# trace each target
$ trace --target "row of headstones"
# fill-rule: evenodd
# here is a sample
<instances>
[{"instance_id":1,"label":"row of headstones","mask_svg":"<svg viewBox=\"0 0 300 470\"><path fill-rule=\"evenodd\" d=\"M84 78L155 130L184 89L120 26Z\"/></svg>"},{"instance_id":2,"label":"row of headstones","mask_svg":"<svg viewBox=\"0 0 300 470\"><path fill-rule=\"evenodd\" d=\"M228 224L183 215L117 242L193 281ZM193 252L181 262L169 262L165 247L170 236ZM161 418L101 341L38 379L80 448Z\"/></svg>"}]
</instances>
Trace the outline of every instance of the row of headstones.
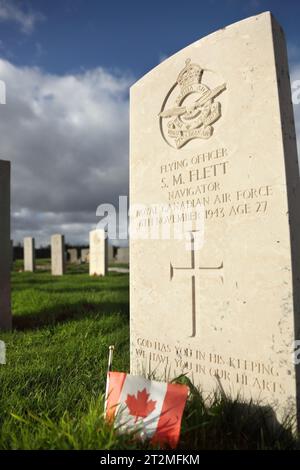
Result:
<instances>
[{"instance_id":1,"label":"row of headstones","mask_svg":"<svg viewBox=\"0 0 300 470\"><path fill-rule=\"evenodd\" d=\"M0 330L5 329L10 329L12 324L11 305L11 301L10 272L13 258L12 253L12 242L10 238L10 183L11 179L10 172L10 162L0 160L0 219L1 223L0 230ZM90 232L90 246L89 253L85 252L85 256L89 255L89 269L90 275L94 275L105 276L108 271L108 241L104 230L98 229ZM51 237L51 271L53 275L59 276L65 273L66 260L65 253L65 240L64 235L56 234ZM24 267L25 271L34 271L35 267L35 242L33 237L26 237L24 240ZM117 260L121 262L129 262L129 248L120 248Z\"/></svg>"},{"instance_id":2,"label":"row of headstones","mask_svg":"<svg viewBox=\"0 0 300 470\"><path fill-rule=\"evenodd\" d=\"M10 162L0 160L0 218L1 222L0 231L0 330L10 329L12 325L10 273L12 262L12 242L10 238ZM105 276L108 271L108 241L104 230L98 229L90 232L89 269L90 275L94 275ZM52 275L59 276L65 273L66 260L65 253L65 239L64 235L56 234L51 237L51 269ZM24 240L24 267L25 271L34 271L35 267L35 239L27 236Z\"/></svg>"},{"instance_id":3,"label":"row of headstones","mask_svg":"<svg viewBox=\"0 0 300 470\"><path fill-rule=\"evenodd\" d=\"M81 252L81 259L85 262L89 261L90 265L90 275L96 275L105 276L108 271L108 242L104 230L95 230L90 233L90 249L83 249ZM66 260L65 239L64 235L56 234L51 236L51 270L52 274L57 276L65 274L66 264ZM34 272L36 268L35 245L35 239L32 237L26 237L24 240L24 271L29 272ZM69 249L68 253L70 257L70 262L75 263L78 261L76 249Z\"/></svg>"},{"instance_id":4,"label":"row of headstones","mask_svg":"<svg viewBox=\"0 0 300 470\"><path fill-rule=\"evenodd\" d=\"M101 261L106 258L106 262L116 262L129 263L129 248L115 248L107 243L102 247L103 242L104 244L103 231L99 230L93 230L90 234L91 255L94 261L96 256L97 261L89 264L93 265L90 272L91 275L97 274L100 275L104 275L107 270L107 266ZM52 236L51 241L51 262L52 274L57 275L63 274L65 270L65 248L64 235L57 234ZM36 270L35 251L35 239L32 237L26 237L24 240L24 271L28 272L32 272ZM90 263L90 249L82 249L81 252L80 258L78 258L78 250L75 248L71 248L67 250L70 264L86 263ZM94 232L97 236L99 235L102 242L96 243L95 241ZM99 250L102 255L97 255Z\"/></svg>"},{"instance_id":5,"label":"row of headstones","mask_svg":"<svg viewBox=\"0 0 300 470\"><path fill-rule=\"evenodd\" d=\"M108 263L114 263L116 262L129 264L129 248L125 247L119 247L108 245ZM88 263L90 256L90 249L86 248L81 249L79 257L77 248L71 248L67 250L67 252L69 261L71 264ZM24 246L25 248L25 243Z\"/></svg>"}]
</instances>

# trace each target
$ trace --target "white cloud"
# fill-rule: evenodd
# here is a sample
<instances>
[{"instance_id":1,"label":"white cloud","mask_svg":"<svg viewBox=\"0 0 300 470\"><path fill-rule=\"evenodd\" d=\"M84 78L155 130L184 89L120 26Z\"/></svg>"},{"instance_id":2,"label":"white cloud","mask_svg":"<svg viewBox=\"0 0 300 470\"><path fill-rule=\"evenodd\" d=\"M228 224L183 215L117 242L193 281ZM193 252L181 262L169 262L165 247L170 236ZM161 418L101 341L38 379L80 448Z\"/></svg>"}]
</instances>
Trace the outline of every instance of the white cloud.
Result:
<instances>
[{"instance_id":1,"label":"white cloud","mask_svg":"<svg viewBox=\"0 0 300 470\"><path fill-rule=\"evenodd\" d=\"M100 67L75 75L58 76L45 73L37 68L17 67L4 60L0 60L0 79L6 83L6 105L0 105L1 158L12 161L13 238L18 241L27 235L37 236L39 243L47 243L50 235L56 232L64 232L70 242L75 242L87 239L89 229L97 223L95 212L98 205L105 202L117 204L119 195L128 193L128 90L133 78L111 73Z\"/></svg>"},{"instance_id":2,"label":"white cloud","mask_svg":"<svg viewBox=\"0 0 300 470\"><path fill-rule=\"evenodd\" d=\"M22 32L27 34L31 33L34 29L37 22L41 21L45 18L41 13L33 11L25 11L21 6L21 5L14 0L0 0L0 21L7 21L14 22L20 26Z\"/></svg>"}]
</instances>

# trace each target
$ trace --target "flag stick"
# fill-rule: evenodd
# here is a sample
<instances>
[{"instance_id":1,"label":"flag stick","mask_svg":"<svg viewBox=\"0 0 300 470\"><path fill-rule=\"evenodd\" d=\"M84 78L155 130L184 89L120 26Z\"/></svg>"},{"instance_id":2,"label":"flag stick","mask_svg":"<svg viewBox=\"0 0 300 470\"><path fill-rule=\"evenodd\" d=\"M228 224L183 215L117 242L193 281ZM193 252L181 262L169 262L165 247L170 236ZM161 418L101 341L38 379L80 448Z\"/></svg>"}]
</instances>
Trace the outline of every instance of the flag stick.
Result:
<instances>
[{"instance_id":1,"label":"flag stick","mask_svg":"<svg viewBox=\"0 0 300 470\"><path fill-rule=\"evenodd\" d=\"M112 364L114 349L114 345L110 345L109 348L109 355L108 362L107 375L106 386L105 397L104 410L104 414L106 414L107 405L109 386L109 373L112 369Z\"/></svg>"},{"instance_id":2,"label":"flag stick","mask_svg":"<svg viewBox=\"0 0 300 470\"><path fill-rule=\"evenodd\" d=\"M109 352L108 367L108 371L106 372L110 372L112 369L112 364L114 349L114 345L110 345L109 348Z\"/></svg>"}]
</instances>

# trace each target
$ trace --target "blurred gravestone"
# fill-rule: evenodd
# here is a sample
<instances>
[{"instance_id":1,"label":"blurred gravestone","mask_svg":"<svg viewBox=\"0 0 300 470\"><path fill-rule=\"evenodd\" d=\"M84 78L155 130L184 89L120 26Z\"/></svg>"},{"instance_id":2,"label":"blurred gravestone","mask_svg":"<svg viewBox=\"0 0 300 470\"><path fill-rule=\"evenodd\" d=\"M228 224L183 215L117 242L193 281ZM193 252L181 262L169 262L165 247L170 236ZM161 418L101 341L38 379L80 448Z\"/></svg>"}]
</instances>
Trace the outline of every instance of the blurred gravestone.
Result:
<instances>
[{"instance_id":1,"label":"blurred gravestone","mask_svg":"<svg viewBox=\"0 0 300 470\"><path fill-rule=\"evenodd\" d=\"M24 271L32 272L35 271L35 242L34 238L30 237L26 237L25 239L24 237Z\"/></svg>"},{"instance_id":2,"label":"blurred gravestone","mask_svg":"<svg viewBox=\"0 0 300 470\"><path fill-rule=\"evenodd\" d=\"M77 250L76 248L70 248L72 249L68 249L67 252L69 256L69 261L71 264L75 264L78 263L78 259Z\"/></svg>"},{"instance_id":3,"label":"blurred gravestone","mask_svg":"<svg viewBox=\"0 0 300 470\"><path fill-rule=\"evenodd\" d=\"M90 275L94 275L105 276L108 271L108 251L107 249L108 243L105 231L100 229L98 229L90 232Z\"/></svg>"},{"instance_id":4,"label":"blurred gravestone","mask_svg":"<svg viewBox=\"0 0 300 470\"><path fill-rule=\"evenodd\" d=\"M52 275L63 275L65 272L65 246L64 235L56 234L51 236L51 263Z\"/></svg>"},{"instance_id":5,"label":"blurred gravestone","mask_svg":"<svg viewBox=\"0 0 300 470\"><path fill-rule=\"evenodd\" d=\"M81 249L81 261L84 263L88 263L89 261L89 251L91 250L87 249Z\"/></svg>"},{"instance_id":6,"label":"blurred gravestone","mask_svg":"<svg viewBox=\"0 0 300 470\"><path fill-rule=\"evenodd\" d=\"M119 247L117 251L117 262L121 263L125 263L128 264L129 262L129 248L127 247Z\"/></svg>"}]
</instances>

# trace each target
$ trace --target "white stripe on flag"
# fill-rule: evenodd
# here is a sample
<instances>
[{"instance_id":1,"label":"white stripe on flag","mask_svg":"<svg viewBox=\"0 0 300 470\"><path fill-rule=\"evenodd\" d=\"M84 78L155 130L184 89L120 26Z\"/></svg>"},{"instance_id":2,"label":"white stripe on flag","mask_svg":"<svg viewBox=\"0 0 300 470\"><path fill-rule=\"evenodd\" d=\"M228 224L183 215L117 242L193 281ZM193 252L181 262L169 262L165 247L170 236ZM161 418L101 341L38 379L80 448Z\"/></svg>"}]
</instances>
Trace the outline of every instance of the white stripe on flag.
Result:
<instances>
[{"instance_id":1,"label":"white stripe on flag","mask_svg":"<svg viewBox=\"0 0 300 470\"><path fill-rule=\"evenodd\" d=\"M162 409L163 403L166 395L168 384L155 381L150 381L138 376L127 375L119 399L119 405L116 412L115 426L122 432L137 430L138 429L141 437L151 439L156 431ZM146 418L137 418L131 414L126 402L128 395L138 397L138 392L142 392L145 388L148 395L148 401L155 401L155 407Z\"/></svg>"}]
</instances>

